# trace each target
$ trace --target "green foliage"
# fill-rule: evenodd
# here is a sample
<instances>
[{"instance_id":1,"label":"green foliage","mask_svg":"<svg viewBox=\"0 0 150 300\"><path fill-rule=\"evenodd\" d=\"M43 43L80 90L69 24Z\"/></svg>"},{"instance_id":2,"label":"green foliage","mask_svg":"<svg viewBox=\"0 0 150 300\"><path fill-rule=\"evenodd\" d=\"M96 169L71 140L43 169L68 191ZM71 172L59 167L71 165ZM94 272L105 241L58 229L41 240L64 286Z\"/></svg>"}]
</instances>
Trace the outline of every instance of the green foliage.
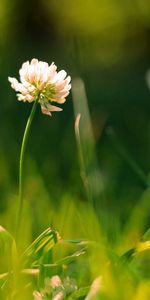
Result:
<instances>
[{"instance_id":1,"label":"green foliage","mask_svg":"<svg viewBox=\"0 0 150 300\"><path fill-rule=\"evenodd\" d=\"M149 213L149 189L148 182L140 200L132 211L122 230L118 230L118 223L110 222L109 212L105 207L106 187L99 167L95 149L96 148L83 80L78 80L73 83L74 104L76 117L75 130L79 156L80 173L87 201L76 201L69 192L63 195L59 205L50 204L48 194L39 173L35 171L34 178L30 175L26 183L26 190L34 201L30 203L35 207L33 227L37 230L50 222L54 225L47 228L36 238L31 241L32 232L31 211L28 206L25 210L23 223L20 229L20 242L16 241L12 234L1 226L0 231L0 299L5 300L46 300L50 299L87 300L129 300L150 300L150 229L145 230ZM147 182L146 178L137 165L115 138L115 144L119 149L120 153L133 169L136 175ZM34 180L38 181L38 190L31 189L31 182L34 187ZM84 133L84 120L89 131ZM77 105L77 99L80 94L80 100ZM80 124L79 112L82 112ZM42 195L45 199L41 201Z\"/></svg>"},{"instance_id":2,"label":"green foliage","mask_svg":"<svg viewBox=\"0 0 150 300\"><path fill-rule=\"evenodd\" d=\"M19 145L26 115L30 106L23 107L9 97L3 96L1 110L1 128L0 163L1 167L0 178L1 197L0 210L1 224L5 227L0 227L0 300L47 300L52 299L85 300L150 300L150 231L149 227L150 197L149 179L147 175L149 164L149 141L143 139L149 134L149 104L141 111L141 98L129 90L125 96L126 86L125 75L136 75L135 86L142 96L142 106L143 102L142 88L138 88L139 74L145 67L140 62L140 72L138 73L133 62L133 71L130 66L132 55L135 61L147 47L149 22L148 2L137 0L131 3L122 4L116 0L102 1L79 1L80 10L75 10L76 3L65 0L63 7L55 1L40 1L44 13L41 19L38 6L31 12L38 23L47 19L45 35L38 33L37 44L32 41L38 55L59 58L63 65L67 63L72 72L84 75L72 81L72 94L75 116L75 136L77 144L77 152L72 127L71 104L66 104L66 109L61 117L56 116L49 121L38 114L33 129L27 156L25 163L25 171L26 177L24 181L25 204L24 217L20 231L21 236L19 245L13 236L17 202L16 192ZM8 56L9 46L4 61L1 55L1 65L5 74L8 67L20 64L19 60L27 56L27 52L31 50L35 53L35 49L26 49L26 43L18 41L12 48L11 42L14 36L16 41L26 27L21 14L7 9L9 1L2 0L0 14L2 22L2 36L3 44L10 43L12 51L15 51L16 61L12 59L12 52ZM50 47L46 50L40 46L48 43L48 30L54 30L61 47L52 45L50 37ZM94 101L93 114L89 112L87 95ZM118 76L114 77L116 70L109 66L118 64L123 59ZM131 52L122 45L129 45L130 37L133 42ZM36 36L32 28L32 17L27 20L33 36ZM6 22L6 14L17 17ZM128 58L129 70L124 73L125 63ZM63 30L66 30L68 39L66 44ZM55 22L51 25L53 15L57 15ZM113 26L113 20L119 22L119 26ZM13 20L16 27L8 28ZM17 5L22 5L23 1L16 0ZM25 12L31 5L25 3ZM20 16L22 26L17 26ZM110 85L108 73L113 79ZM112 124L106 130L107 122ZM61 53L65 44L65 53ZM133 147L133 138L137 141ZM99 75L98 68L103 69ZM128 135L129 129L133 134ZM133 96L133 103L129 104ZM47 28L49 23L52 29ZM146 85L143 77L143 86ZM138 164L138 155L141 159ZM64 15L66 21L62 22ZM8 118L6 127L6 114Z\"/></svg>"}]
</instances>

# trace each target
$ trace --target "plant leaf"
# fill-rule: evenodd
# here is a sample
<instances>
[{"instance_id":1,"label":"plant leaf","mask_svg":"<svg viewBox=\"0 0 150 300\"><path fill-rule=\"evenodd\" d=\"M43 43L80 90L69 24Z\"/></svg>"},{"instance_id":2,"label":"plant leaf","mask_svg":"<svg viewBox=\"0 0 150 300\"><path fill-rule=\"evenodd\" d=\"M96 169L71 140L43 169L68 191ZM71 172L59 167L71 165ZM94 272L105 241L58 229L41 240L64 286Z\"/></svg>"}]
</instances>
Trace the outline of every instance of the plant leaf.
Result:
<instances>
[{"instance_id":1,"label":"plant leaf","mask_svg":"<svg viewBox=\"0 0 150 300\"><path fill-rule=\"evenodd\" d=\"M68 298L68 300L80 299L78 298L83 297L85 297L89 291L90 287L91 286L86 286L88 287L84 287L79 289L78 290L73 292Z\"/></svg>"},{"instance_id":2,"label":"plant leaf","mask_svg":"<svg viewBox=\"0 0 150 300\"><path fill-rule=\"evenodd\" d=\"M78 257L85 254L85 249L82 249L78 251L71 255L65 257L55 262L57 266L58 265L66 265L71 263Z\"/></svg>"},{"instance_id":3,"label":"plant leaf","mask_svg":"<svg viewBox=\"0 0 150 300\"><path fill-rule=\"evenodd\" d=\"M38 236L25 251L22 256L22 259L26 261L24 262L27 262L31 260L33 262L38 262L39 257L43 254L45 254L51 250L53 248L60 238L58 232L51 228L48 228Z\"/></svg>"},{"instance_id":4,"label":"plant leaf","mask_svg":"<svg viewBox=\"0 0 150 300\"><path fill-rule=\"evenodd\" d=\"M145 241L150 240L150 228L148 228L148 229L144 234L142 238L142 241Z\"/></svg>"}]
</instances>

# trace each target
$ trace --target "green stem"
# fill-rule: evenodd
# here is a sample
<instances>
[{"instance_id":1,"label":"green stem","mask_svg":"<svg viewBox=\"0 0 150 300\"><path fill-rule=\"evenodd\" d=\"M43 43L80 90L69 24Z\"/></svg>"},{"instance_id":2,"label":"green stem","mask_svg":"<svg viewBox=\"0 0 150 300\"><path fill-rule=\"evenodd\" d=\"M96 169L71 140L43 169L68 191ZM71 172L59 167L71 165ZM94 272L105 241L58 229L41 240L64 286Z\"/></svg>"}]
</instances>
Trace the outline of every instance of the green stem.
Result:
<instances>
[{"instance_id":1,"label":"green stem","mask_svg":"<svg viewBox=\"0 0 150 300\"><path fill-rule=\"evenodd\" d=\"M28 119L27 122L24 133L22 142L20 155L19 166L19 203L17 219L16 228L16 239L18 239L19 231L21 223L23 208L23 166L25 154L26 148L27 143L31 126L32 122L36 109L38 102L38 98L37 98L33 105L33 106Z\"/></svg>"}]
</instances>

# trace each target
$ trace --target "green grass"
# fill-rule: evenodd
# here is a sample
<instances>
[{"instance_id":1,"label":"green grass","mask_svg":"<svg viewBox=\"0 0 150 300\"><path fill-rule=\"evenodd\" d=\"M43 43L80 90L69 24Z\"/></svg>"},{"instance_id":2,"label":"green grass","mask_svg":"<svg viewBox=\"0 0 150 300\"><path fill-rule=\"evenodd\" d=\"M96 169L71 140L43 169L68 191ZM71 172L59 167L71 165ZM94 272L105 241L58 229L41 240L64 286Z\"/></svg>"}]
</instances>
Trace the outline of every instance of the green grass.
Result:
<instances>
[{"instance_id":1,"label":"green grass","mask_svg":"<svg viewBox=\"0 0 150 300\"><path fill-rule=\"evenodd\" d=\"M107 183L99 167L96 152L96 148L88 106L84 84L83 80L79 79L73 82L73 93L75 117L75 133L79 158L80 171L78 175L82 179L84 194L79 198L69 190L63 193L60 200L56 204L49 194L35 162L28 157L26 177L24 181L24 207L22 224L19 229L20 233L19 243L14 238L18 198L9 196L9 205L5 214L0 213L3 226L0 227L0 299L37 300L59 299L114 300L150 300L150 230L148 230L148 223L150 203L150 192L148 184L141 198L130 212L127 219L123 222L120 213L109 210L109 206L105 206L107 194ZM132 158L119 144L119 149L123 157L134 170L135 174L142 179L146 180L142 172ZM117 199L118 207L122 203Z\"/></svg>"}]
</instances>

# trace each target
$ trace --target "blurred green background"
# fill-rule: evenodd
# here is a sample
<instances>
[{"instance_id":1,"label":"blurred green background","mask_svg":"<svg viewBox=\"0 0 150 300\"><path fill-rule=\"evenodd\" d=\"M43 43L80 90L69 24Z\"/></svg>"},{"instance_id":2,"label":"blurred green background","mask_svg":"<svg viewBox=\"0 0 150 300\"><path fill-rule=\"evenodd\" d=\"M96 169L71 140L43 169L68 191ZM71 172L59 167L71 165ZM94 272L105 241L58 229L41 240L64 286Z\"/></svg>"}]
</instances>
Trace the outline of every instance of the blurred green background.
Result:
<instances>
[{"instance_id":1,"label":"blurred green background","mask_svg":"<svg viewBox=\"0 0 150 300\"><path fill-rule=\"evenodd\" d=\"M13 210L16 200L18 185L18 165L21 142L26 122L31 108L31 104L17 102L16 96L7 79L9 76L18 78L18 72L23 62L30 60L34 57L50 63L54 61L59 69L65 69L72 78L81 77L84 82L89 106L96 145L97 158L103 184L103 197L101 191L96 197L97 207L102 208L114 216L120 215L122 223L138 203L144 191L149 185L150 153L150 95L145 78L146 73L150 65L150 0L144 0L123 1L117 0L58 0L32 0L28 1L18 0L0 0L0 88L1 94L0 127L0 212L2 225L8 226L7 212ZM28 145L25 168L25 194L32 204L32 212L36 217L38 209L41 213L40 226L51 221L50 219L45 220L44 213L47 209L47 203L53 206L56 212L63 198L72 200L76 202L87 202L80 176L80 172L76 142L74 132L74 117L72 95L70 95L63 107L63 112L53 114L52 118L42 115L39 106L32 128L30 139ZM15 213L11 212L14 220Z\"/></svg>"}]
</instances>

